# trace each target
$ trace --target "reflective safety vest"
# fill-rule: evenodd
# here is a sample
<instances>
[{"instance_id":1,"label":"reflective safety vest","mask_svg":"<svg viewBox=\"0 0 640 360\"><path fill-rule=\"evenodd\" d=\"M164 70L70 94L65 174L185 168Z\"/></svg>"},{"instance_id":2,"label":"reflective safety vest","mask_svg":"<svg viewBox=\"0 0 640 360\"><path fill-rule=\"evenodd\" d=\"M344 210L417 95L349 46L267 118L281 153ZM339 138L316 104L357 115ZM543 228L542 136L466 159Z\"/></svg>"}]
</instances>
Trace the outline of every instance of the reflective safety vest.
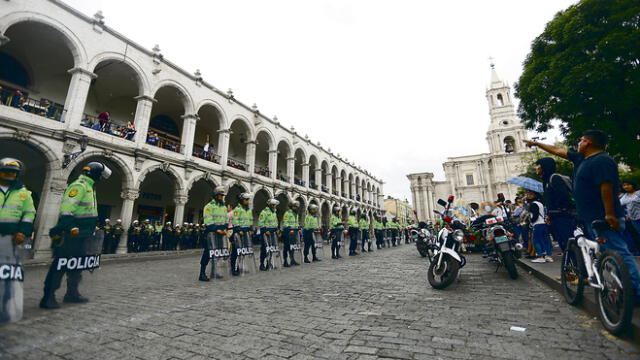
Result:
<instances>
[{"instance_id":1,"label":"reflective safety vest","mask_svg":"<svg viewBox=\"0 0 640 360\"><path fill-rule=\"evenodd\" d=\"M156 233L160 233L162 231L163 227L162 225L155 225L154 228Z\"/></svg>"},{"instance_id":2,"label":"reflective safety vest","mask_svg":"<svg viewBox=\"0 0 640 360\"><path fill-rule=\"evenodd\" d=\"M252 225L253 221L250 209L246 209L240 205L239 205L234 208L233 212L232 223L234 227L240 230L249 230Z\"/></svg>"},{"instance_id":3,"label":"reflective safety vest","mask_svg":"<svg viewBox=\"0 0 640 360\"><path fill-rule=\"evenodd\" d=\"M362 218L359 222L359 225L360 229L364 230L369 229L369 224L367 220L363 219Z\"/></svg>"},{"instance_id":4,"label":"reflective safety vest","mask_svg":"<svg viewBox=\"0 0 640 360\"><path fill-rule=\"evenodd\" d=\"M204 222L205 226L210 227L214 228L208 230L226 230L228 226L228 212L226 206L223 204L218 204L214 199L205 206L203 211L204 215Z\"/></svg>"},{"instance_id":5,"label":"reflective safety vest","mask_svg":"<svg viewBox=\"0 0 640 360\"><path fill-rule=\"evenodd\" d=\"M351 215L348 218L348 227L353 228L358 228L358 222L355 216Z\"/></svg>"},{"instance_id":6,"label":"reflective safety vest","mask_svg":"<svg viewBox=\"0 0 640 360\"><path fill-rule=\"evenodd\" d=\"M309 230L317 230L319 227L319 219L317 215L307 214L305 218L304 229Z\"/></svg>"},{"instance_id":7,"label":"reflective safety vest","mask_svg":"<svg viewBox=\"0 0 640 360\"><path fill-rule=\"evenodd\" d=\"M388 228L391 229L399 229L400 227L398 223L393 221L392 221L388 224Z\"/></svg>"},{"instance_id":8,"label":"reflective safety vest","mask_svg":"<svg viewBox=\"0 0 640 360\"><path fill-rule=\"evenodd\" d=\"M284 228L289 228L298 229L299 227L298 214L296 214L293 210L289 210L283 215L282 226Z\"/></svg>"},{"instance_id":9,"label":"reflective safety vest","mask_svg":"<svg viewBox=\"0 0 640 360\"><path fill-rule=\"evenodd\" d=\"M98 216L96 194L94 187L94 180L83 174L78 177L75 181L68 186L63 196L59 214L58 226L60 230L67 231L75 227L79 228L79 232L78 236L87 236L93 234Z\"/></svg>"},{"instance_id":10,"label":"reflective safety vest","mask_svg":"<svg viewBox=\"0 0 640 360\"><path fill-rule=\"evenodd\" d=\"M383 230L384 228L382 223L374 219L373 222L373 228L376 230Z\"/></svg>"},{"instance_id":11,"label":"reflective safety vest","mask_svg":"<svg viewBox=\"0 0 640 360\"><path fill-rule=\"evenodd\" d=\"M113 226L113 234L117 236L123 234L124 230L122 226L122 225L117 224Z\"/></svg>"},{"instance_id":12,"label":"reflective safety vest","mask_svg":"<svg viewBox=\"0 0 640 360\"><path fill-rule=\"evenodd\" d=\"M35 217L35 210L31 193L22 183L14 182L5 193L0 189L0 234L5 235L12 235L19 232L24 234L27 238L31 236L33 229L33 224Z\"/></svg>"},{"instance_id":13,"label":"reflective safety vest","mask_svg":"<svg viewBox=\"0 0 640 360\"><path fill-rule=\"evenodd\" d=\"M260 213L259 217L258 226L262 229L277 229L278 227L277 212L272 210L270 208L266 208Z\"/></svg>"},{"instance_id":14,"label":"reflective safety vest","mask_svg":"<svg viewBox=\"0 0 640 360\"><path fill-rule=\"evenodd\" d=\"M332 229L342 229L344 226L341 218L333 214L332 213L330 221L332 223L330 224Z\"/></svg>"}]
</instances>

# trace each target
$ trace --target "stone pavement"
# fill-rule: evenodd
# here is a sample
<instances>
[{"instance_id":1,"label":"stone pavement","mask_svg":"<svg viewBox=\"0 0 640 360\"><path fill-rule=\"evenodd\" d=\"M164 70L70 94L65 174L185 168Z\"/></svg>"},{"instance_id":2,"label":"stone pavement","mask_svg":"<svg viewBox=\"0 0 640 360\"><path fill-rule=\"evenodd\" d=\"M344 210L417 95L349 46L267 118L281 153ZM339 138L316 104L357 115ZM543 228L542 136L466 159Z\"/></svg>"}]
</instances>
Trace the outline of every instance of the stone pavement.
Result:
<instances>
[{"instance_id":1,"label":"stone pavement","mask_svg":"<svg viewBox=\"0 0 640 360\"><path fill-rule=\"evenodd\" d=\"M93 274L86 274L82 291L93 300L83 305L63 305L62 310L46 311L37 308L45 268L28 269L25 291L25 318L19 323L0 326L0 359L363 359L384 358L417 359L534 359L538 358L627 359L640 357L637 347L605 334L597 320L565 304L557 293L524 272L517 281L510 280L504 270L498 272L480 256L470 256L468 265L462 270L460 282L443 291L433 290L426 281L426 263L411 244L397 248L300 267L217 282L204 283L196 281L198 256L170 259L106 264ZM510 330L511 325L526 328L524 332Z\"/></svg>"}]
</instances>

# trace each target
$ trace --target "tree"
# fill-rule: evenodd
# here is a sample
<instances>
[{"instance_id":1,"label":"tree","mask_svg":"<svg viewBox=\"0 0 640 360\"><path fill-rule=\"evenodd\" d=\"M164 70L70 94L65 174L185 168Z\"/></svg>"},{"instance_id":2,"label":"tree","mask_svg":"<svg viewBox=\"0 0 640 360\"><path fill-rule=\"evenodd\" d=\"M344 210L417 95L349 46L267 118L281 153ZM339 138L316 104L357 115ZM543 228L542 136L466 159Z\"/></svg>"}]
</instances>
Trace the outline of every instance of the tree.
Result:
<instances>
[{"instance_id":1,"label":"tree","mask_svg":"<svg viewBox=\"0 0 640 360\"><path fill-rule=\"evenodd\" d=\"M518 112L528 128L543 132L552 127L551 120L557 119L561 120L560 130L570 143L575 143L583 131L589 129L600 129L608 133L611 139L608 150L612 156L634 168L640 167L640 2L636 0L582 0L577 4L557 13L552 21L547 24L544 32L532 42L531 51L525 59L523 73L515 86L516 96L520 98Z\"/></svg>"}]
</instances>

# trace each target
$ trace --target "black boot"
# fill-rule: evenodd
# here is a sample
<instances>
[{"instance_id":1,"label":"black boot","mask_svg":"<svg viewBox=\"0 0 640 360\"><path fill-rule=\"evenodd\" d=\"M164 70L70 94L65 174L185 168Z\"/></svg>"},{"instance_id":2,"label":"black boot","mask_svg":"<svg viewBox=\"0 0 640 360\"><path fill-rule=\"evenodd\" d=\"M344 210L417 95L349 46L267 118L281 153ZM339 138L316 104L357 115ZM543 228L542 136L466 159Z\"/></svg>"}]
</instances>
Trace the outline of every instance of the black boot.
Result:
<instances>
[{"instance_id":1,"label":"black boot","mask_svg":"<svg viewBox=\"0 0 640 360\"><path fill-rule=\"evenodd\" d=\"M58 302L57 302L55 298L55 294L53 292L47 293L46 291L43 297L40 302L39 307L45 309L56 309L60 308L60 306Z\"/></svg>"},{"instance_id":2,"label":"black boot","mask_svg":"<svg viewBox=\"0 0 640 360\"><path fill-rule=\"evenodd\" d=\"M286 258L284 260L283 267L286 267L284 268L290 267L290 266Z\"/></svg>"},{"instance_id":3,"label":"black boot","mask_svg":"<svg viewBox=\"0 0 640 360\"><path fill-rule=\"evenodd\" d=\"M260 271L267 271L267 267L262 263L260 265Z\"/></svg>"},{"instance_id":4,"label":"black boot","mask_svg":"<svg viewBox=\"0 0 640 360\"><path fill-rule=\"evenodd\" d=\"M76 291L74 292L70 292L68 291L65 295L63 299L63 302L68 303L84 303L89 302L89 299L82 296Z\"/></svg>"},{"instance_id":5,"label":"black boot","mask_svg":"<svg viewBox=\"0 0 640 360\"><path fill-rule=\"evenodd\" d=\"M314 262L318 262L322 261L322 260L314 256L312 260Z\"/></svg>"},{"instance_id":6,"label":"black boot","mask_svg":"<svg viewBox=\"0 0 640 360\"><path fill-rule=\"evenodd\" d=\"M209 281L209 279L205 273L206 269L206 266L202 266L201 264L199 278L198 280L200 281L207 282Z\"/></svg>"},{"instance_id":7,"label":"black boot","mask_svg":"<svg viewBox=\"0 0 640 360\"><path fill-rule=\"evenodd\" d=\"M311 261L307 258L309 257L305 257L304 262L305 263L311 263Z\"/></svg>"}]
</instances>

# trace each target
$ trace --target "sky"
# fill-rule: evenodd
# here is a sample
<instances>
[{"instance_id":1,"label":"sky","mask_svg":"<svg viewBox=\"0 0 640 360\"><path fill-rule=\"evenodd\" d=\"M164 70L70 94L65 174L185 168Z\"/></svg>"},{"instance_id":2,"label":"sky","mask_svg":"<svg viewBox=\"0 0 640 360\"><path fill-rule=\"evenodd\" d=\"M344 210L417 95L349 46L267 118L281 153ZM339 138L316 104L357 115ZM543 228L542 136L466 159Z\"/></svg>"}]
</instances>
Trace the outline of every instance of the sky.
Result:
<instances>
[{"instance_id":1,"label":"sky","mask_svg":"<svg viewBox=\"0 0 640 360\"><path fill-rule=\"evenodd\" d=\"M136 1L126 0L64 0L68 4L90 16L100 9L108 26L148 49L158 43L165 58L188 71L200 70L205 81L222 90L233 89L236 98L248 105L256 103L263 114L277 117L283 126L290 127L355 163L385 182L383 187L385 195L412 200L407 173L434 172L436 180L444 180L442 164L449 157L489 152L485 137L490 121L485 94L490 78L490 56L500 77L510 85L517 82L532 41L557 12L576 2L572 0L468 0L462 1L392 0L226 0ZM558 138L557 131L546 135L549 140Z\"/></svg>"}]
</instances>

